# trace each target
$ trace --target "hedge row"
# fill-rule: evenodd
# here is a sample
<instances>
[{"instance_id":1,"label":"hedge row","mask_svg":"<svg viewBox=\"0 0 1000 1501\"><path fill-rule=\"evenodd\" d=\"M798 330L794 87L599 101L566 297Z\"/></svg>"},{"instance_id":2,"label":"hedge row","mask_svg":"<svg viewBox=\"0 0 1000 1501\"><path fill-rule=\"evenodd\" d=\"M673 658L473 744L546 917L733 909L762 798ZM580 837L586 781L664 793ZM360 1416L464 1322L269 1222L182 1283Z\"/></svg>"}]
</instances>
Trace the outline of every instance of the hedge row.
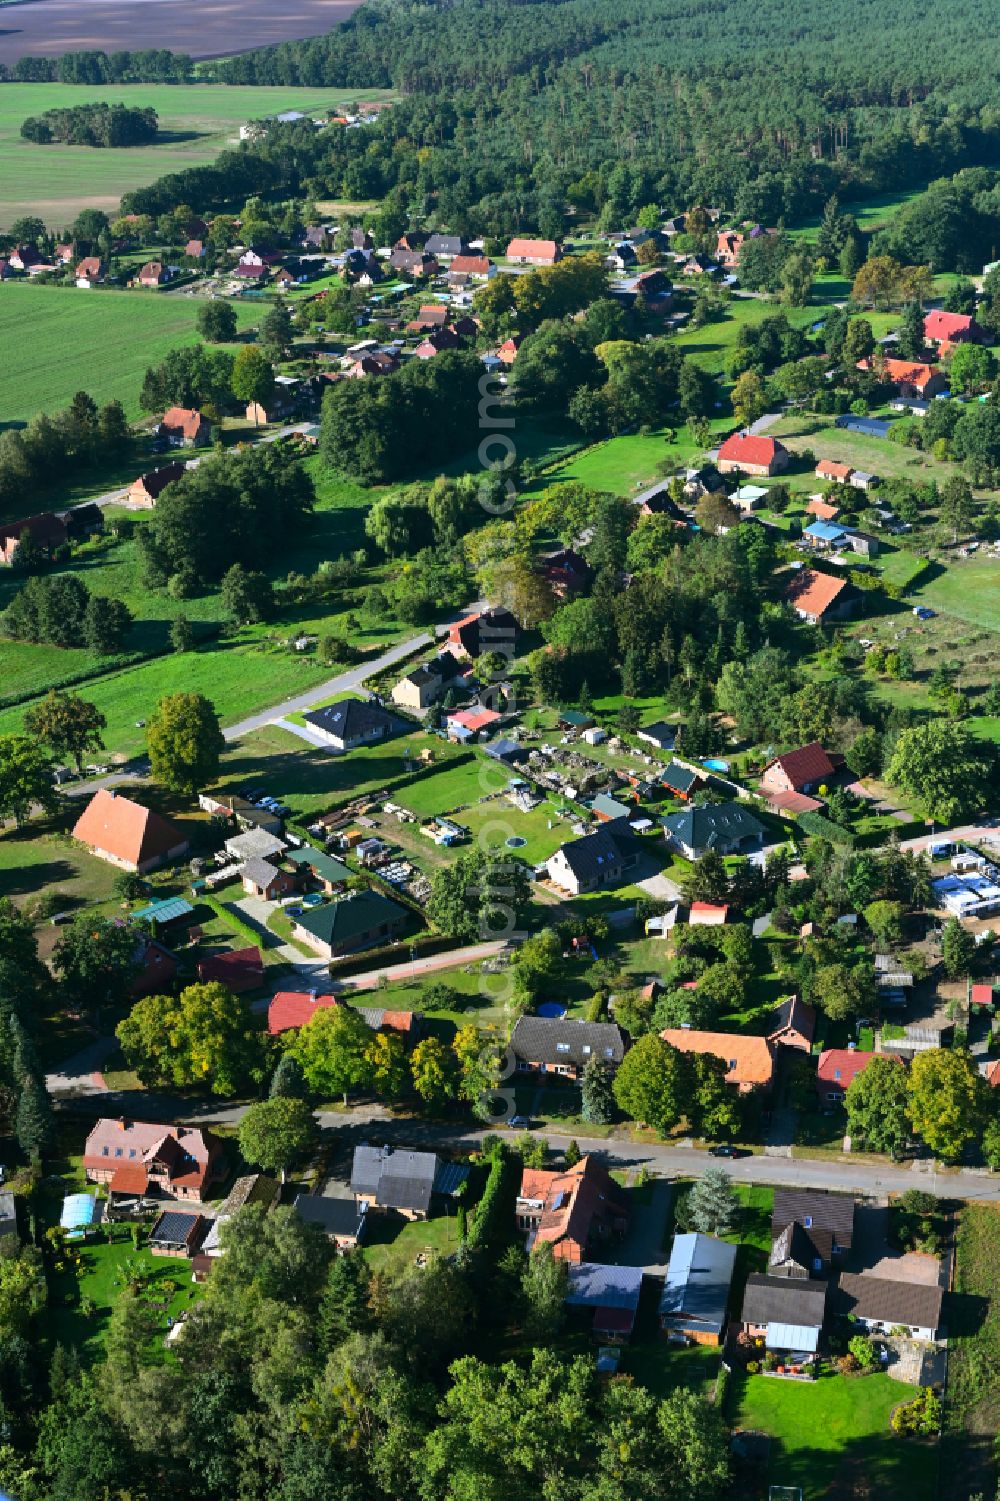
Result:
<instances>
[{"instance_id":1,"label":"hedge row","mask_svg":"<svg viewBox=\"0 0 1000 1501\"><path fill-rule=\"evenodd\" d=\"M509 1242L516 1216L516 1203L521 1181L522 1169L520 1158L501 1149L494 1156L485 1188L469 1228L467 1243L470 1247L499 1252Z\"/></svg>"},{"instance_id":2,"label":"hedge row","mask_svg":"<svg viewBox=\"0 0 1000 1501\"><path fill-rule=\"evenodd\" d=\"M366 972L371 969L408 962L410 950L416 950L416 957L426 957L447 951L454 946L454 940L442 935L423 934L404 942L365 950L338 960L330 960L329 971L332 976L345 977L358 972Z\"/></svg>"},{"instance_id":3,"label":"hedge row","mask_svg":"<svg viewBox=\"0 0 1000 1501\"><path fill-rule=\"evenodd\" d=\"M809 811L799 815L797 822L800 829L808 835L823 838L832 843L842 845L852 849L856 842L855 837L851 832L814 811Z\"/></svg>"},{"instance_id":4,"label":"hedge row","mask_svg":"<svg viewBox=\"0 0 1000 1501\"><path fill-rule=\"evenodd\" d=\"M0 695L0 709L11 708L36 699L51 689L62 690L105 676L113 672L138 665L156 655L165 654L165 648L163 653L127 653L105 659L100 667L80 670L48 681L43 688L28 689Z\"/></svg>"}]
</instances>

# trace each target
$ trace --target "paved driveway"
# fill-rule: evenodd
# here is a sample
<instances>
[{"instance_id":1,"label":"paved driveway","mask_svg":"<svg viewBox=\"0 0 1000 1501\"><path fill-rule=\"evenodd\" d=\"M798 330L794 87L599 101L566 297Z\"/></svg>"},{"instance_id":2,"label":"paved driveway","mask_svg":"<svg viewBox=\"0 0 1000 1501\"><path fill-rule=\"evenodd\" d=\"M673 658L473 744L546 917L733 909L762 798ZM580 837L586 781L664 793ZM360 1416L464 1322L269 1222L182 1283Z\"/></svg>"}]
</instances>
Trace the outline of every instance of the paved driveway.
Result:
<instances>
[{"instance_id":1,"label":"paved driveway","mask_svg":"<svg viewBox=\"0 0 1000 1501\"><path fill-rule=\"evenodd\" d=\"M919 1285L936 1286L942 1281L942 1264L940 1258L920 1253L903 1253L889 1244L889 1215L887 1207L874 1205L858 1205L855 1216L855 1230L850 1263L852 1270L866 1275Z\"/></svg>"},{"instance_id":2,"label":"paved driveway","mask_svg":"<svg viewBox=\"0 0 1000 1501\"><path fill-rule=\"evenodd\" d=\"M629 1231L624 1241L608 1259L616 1264L643 1268L649 1275L665 1277L668 1259L664 1246L665 1232L672 1188L668 1180L658 1179L651 1184L652 1192L648 1203L634 1205Z\"/></svg>"}]
</instances>

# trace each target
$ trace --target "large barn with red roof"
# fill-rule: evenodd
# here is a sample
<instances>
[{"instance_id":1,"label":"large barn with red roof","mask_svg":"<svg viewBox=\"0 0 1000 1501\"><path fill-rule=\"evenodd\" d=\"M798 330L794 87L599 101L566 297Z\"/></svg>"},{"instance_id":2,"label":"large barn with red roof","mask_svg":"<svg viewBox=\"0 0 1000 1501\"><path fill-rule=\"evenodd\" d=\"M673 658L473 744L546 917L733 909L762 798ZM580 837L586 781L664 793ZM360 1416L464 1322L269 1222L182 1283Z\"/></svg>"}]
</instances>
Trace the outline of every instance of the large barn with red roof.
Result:
<instances>
[{"instance_id":1,"label":"large barn with red roof","mask_svg":"<svg viewBox=\"0 0 1000 1501\"><path fill-rule=\"evenodd\" d=\"M189 840L176 826L153 811L110 789L102 788L96 792L74 826L73 837L88 847L94 855L124 869L142 874L184 856L189 848Z\"/></svg>"}]
</instances>

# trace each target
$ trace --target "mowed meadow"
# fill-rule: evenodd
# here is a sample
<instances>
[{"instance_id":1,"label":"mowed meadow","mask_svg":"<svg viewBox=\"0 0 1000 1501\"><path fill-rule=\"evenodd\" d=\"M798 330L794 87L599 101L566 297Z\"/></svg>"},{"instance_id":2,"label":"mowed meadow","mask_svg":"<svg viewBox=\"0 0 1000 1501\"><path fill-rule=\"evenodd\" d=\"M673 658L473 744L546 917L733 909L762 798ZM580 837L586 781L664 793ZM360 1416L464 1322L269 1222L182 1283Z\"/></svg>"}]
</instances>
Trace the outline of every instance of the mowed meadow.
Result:
<instances>
[{"instance_id":1,"label":"mowed meadow","mask_svg":"<svg viewBox=\"0 0 1000 1501\"><path fill-rule=\"evenodd\" d=\"M149 183L161 175L210 162L238 139L239 127L247 121L290 110L319 114L354 102L389 97L381 91L290 87L247 87L216 84L83 86L54 84L6 84L0 87L0 229L7 228L19 215L36 214L53 230L63 230L83 207L95 207L114 214L123 193ZM35 144L19 137L23 120L49 109L95 102L120 103L137 108L152 107L157 111L162 139L153 146L117 149Z\"/></svg>"},{"instance_id":2,"label":"mowed meadow","mask_svg":"<svg viewBox=\"0 0 1000 1501\"><path fill-rule=\"evenodd\" d=\"M0 285L0 345L5 353L0 369L0 422L7 424L28 421L37 411L55 411L68 405L77 391L85 388L98 404L114 398L121 401L130 420L143 416L138 399L146 368L161 361L171 349L200 341L195 321L202 300L181 294L50 287L11 282ZM233 303L241 329L259 321L262 307Z\"/></svg>"}]
</instances>

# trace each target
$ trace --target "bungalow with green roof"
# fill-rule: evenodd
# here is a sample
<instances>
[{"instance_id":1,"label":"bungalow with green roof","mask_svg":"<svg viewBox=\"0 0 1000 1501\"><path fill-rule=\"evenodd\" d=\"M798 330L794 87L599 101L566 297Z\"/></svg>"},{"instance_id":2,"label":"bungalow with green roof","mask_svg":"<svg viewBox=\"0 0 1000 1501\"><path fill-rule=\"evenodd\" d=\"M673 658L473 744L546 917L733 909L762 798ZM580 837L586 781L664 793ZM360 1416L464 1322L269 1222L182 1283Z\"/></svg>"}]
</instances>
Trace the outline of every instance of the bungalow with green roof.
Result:
<instances>
[{"instance_id":1,"label":"bungalow with green roof","mask_svg":"<svg viewBox=\"0 0 1000 1501\"><path fill-rule=\"evenodd\" d=\"M721 805L693 806L674 814L667 815L663 820L667 841L686 858L693 861L712 848L722 855L744 854L762 847L766 831L758 819L741 803L732 801Z\"/></svg>"},{"instance_id":2,"label":"bungalow with green roof","mask_svg":"<svg viewBox=\"0 0 1000 1501\"><path fill-rule=\"evenodd\" d=\"M301 877L314 880L328 894L341 890L354 873L345 863L307 845L297 849L289 850L286 855L286 860L298 867Z\"/></svg>"},{"instance_id":3,"label":"bungalow with green roof","mask_svg":"<svg viewBox=\"0 0 1000 1501\"><path fill-rule=\"evenodd\" d=\"M364 891L352 894L304 913L296 919L293 936L325 958L332 959L384 944L399 937L409 920L408 910L377 892Z\"/></svg>"}]
</instances>

